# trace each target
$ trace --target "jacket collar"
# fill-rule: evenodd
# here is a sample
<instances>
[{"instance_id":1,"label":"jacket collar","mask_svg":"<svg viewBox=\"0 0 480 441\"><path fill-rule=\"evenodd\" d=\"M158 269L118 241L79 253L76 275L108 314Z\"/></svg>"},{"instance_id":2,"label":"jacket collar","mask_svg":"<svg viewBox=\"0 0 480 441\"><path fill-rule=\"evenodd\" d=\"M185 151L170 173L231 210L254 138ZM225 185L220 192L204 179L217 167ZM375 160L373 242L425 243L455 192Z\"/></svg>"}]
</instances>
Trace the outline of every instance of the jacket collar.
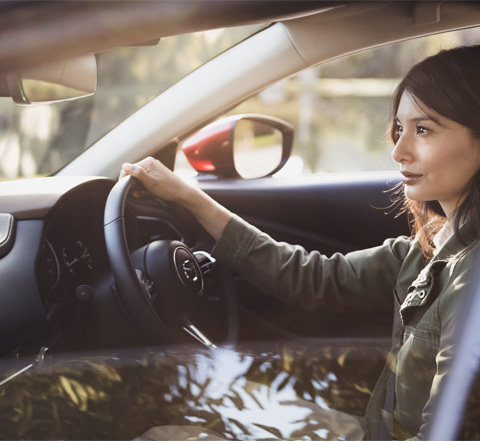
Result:
<instances>
[{"instance_id":1,"label":"jacket collar","mask_svg":"<svg viewBox=\"0 0 480 441\"><path fill-rule=\"evenodd\" d=\"M429 261L409 287L407 296L401 306L400 311L403 323L405 324L405 313L409 308L422 306L433 300L431 295L438 294L438 290L433 289L436 283L436 275L452 260L460 258L464 253L478 242L474 241L471 245L466 245L461 239L461 237L473 237L474 222L467 222L445 242L436 255Z\"/></svg>"},{"instance_id":2,"label":"jacket collar","mask_svg":"<svg viewBox=\"0 0 480 441\"><path fill-rule=\"evenodd\" d=\"M465 251L470 248L470 246L475 244L478 239L475 240L471 245L465 244L465 242L461 240L461 237L467 238L476 237L474 229L475 227L475 223L471 221L468 221L460 227L458 231L451 235L440 249L436 255L432 258L431 263L438 260L447 261L451 259Z\"/></svg>"}]
</instances>

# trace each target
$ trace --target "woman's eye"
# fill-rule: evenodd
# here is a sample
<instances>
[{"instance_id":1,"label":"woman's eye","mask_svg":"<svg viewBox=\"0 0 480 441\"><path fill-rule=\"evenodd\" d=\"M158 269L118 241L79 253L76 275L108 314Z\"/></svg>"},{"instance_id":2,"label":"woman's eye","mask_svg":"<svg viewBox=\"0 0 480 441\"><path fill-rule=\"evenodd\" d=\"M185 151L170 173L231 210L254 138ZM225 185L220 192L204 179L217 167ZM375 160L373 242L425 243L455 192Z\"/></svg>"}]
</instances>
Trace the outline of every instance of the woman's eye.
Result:
<instances>
[{"instance_id":1,"label":"woman's eye","mask_svg":"<svg viewBox=\"0 0 480 441\"><path fill-rule=\"evenodd\" d=\"M397 124L394 127L394 133L397 138L403 133L403 127Z\"/></svg>"},{"instance_id":2,"label":"woman's eye","mask_svg":"<svg viewBox=\"0 0 480 441\"><path fill-rule=\"evenodd\" d=\"M430 130L423 126L417 126L416 131L417 129L417 134L425 134Z\"/></svg>"}]
</instances>

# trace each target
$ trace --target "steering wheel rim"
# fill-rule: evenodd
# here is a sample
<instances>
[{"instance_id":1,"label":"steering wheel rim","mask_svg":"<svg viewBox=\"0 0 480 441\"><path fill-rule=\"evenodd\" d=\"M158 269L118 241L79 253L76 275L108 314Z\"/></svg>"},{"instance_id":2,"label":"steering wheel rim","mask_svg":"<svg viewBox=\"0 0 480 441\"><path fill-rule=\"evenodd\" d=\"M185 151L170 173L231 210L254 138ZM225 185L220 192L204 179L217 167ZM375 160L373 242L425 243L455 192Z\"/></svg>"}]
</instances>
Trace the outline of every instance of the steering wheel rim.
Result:
<instances>
[{"instance_id":1,"label":"steering wheel rim","mask_svg":"<svg viewBox=\"0 0 480 441\"><path fill-rule=\"evenodd\" d=\"M104 229L107 252L115 282L117 292L131 317L150 344L177 340L178 330L162 316L162 308L167 308L173 302L172 309L178 307L182 310L179 314L187 314L189 308L202 297L197 285L184 286L189 283L189 271L198 276L203 277L203 273L198 275L199 265L190 249L183 243L176 241L155 241L131 254L128 248L126 227L125 223L127 198L131 192L145 189L139 180L131 176L127 176L116 183L110 192L106 202L104 218ZM238 336L238 307L230 272L225 268L218 264L216 282L224 298L227 317L226 337L224 341L212 343L186 316L184 331L199 340L205 345L214 347L218 344L233 344ZM158 285L163 284L168 279L169 290L173 290L173 294L168 293L170 303L165 303L165 292L158 292ZM139 261L153 261L139 271ZM182 255L180 262L173 261L171 256ZM157 257L161 252L161 259L146 256L155 253ZM186 302L186 306L177 304ZM191 298L192 294L198 298ZM139 274L144 270L144 275ZM167 315L172 313L168 310Z\"/></svg>"}]
</instances>

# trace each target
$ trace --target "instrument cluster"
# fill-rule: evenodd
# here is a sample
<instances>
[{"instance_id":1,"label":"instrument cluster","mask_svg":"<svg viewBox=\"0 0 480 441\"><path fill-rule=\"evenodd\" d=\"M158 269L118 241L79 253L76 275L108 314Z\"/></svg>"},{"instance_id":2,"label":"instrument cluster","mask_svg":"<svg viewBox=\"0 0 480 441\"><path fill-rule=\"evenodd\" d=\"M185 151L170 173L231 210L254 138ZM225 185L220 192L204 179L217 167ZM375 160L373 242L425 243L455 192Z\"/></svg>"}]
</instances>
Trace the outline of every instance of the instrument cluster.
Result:
<instances>
[{"instance_id":1,"label":"instrument cluster","mask_svg":"<svg viewBox=\"0 0 480 441\"><path fill-rule=\"evenodd\" d=\"M88 282L89 278L97 274L108 266L103 230L103 217L106 195L98 193L88 193L79 195L63 202L49 222L42 247L41 268L41 280L47 301L58 302L64 300L74 291L77 286Z\"/></svg>"},{"instance_id":2,"label":"instrument cluster","mask_svg":"<svg viewBox=\"0 0 480 441\"><path fill-rule=\"evenodd\" d=\"M66 297L74 285L83 283L90 275L94 273L98 266L94 262L97 256L92 250L92 247L87 244L86 240L67 236L53 242L55 245L47 239L44 242L42 251L44 268L43 271L44 281L46 285L49 300L59 301Z\"/></svg>"}]
</instances>

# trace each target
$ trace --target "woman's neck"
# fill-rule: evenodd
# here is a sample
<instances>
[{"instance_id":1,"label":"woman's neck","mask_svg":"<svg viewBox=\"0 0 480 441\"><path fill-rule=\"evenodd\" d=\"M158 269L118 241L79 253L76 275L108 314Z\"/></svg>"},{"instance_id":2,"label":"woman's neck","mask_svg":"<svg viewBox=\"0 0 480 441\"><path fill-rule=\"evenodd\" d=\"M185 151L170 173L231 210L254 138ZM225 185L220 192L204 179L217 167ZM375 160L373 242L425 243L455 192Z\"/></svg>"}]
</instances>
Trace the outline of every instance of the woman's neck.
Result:
<instances>
[{"instance_id":1,"label":"woman's neck","mask_svg":"<svg viewBox=\"0 0 480 441\"><path fill-rule=\"evenodd\" d=\"M447 220L444 225L436 235L434 238L435 249L438 251L450 237L454 232L453 225L452 221Z\"/></svg>"}]
</instances>

